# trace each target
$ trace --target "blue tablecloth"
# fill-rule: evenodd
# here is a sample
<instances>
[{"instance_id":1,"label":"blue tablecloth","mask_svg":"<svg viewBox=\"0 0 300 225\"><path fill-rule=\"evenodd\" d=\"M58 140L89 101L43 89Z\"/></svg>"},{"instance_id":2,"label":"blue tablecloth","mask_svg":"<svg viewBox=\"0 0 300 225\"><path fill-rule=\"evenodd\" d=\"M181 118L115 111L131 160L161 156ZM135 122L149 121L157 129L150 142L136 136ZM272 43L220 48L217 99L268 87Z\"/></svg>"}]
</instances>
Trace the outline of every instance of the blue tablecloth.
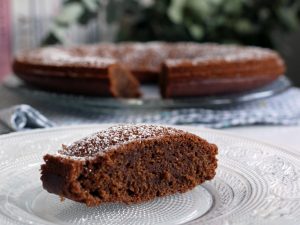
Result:
<instances>
[{"instance_id":1,"label":"blue tablecloth","mask_svg":"<svg viewBox=\"0 0 300 225\"><path fill-rule=\"evenodd\" d=\"M117 110L109 112L94 112L84 111L68 107L59 106L47 101L42 102L28 97L19 95L0 85L0 121L2 121L0 127L0 133L6 133L15 130L20 130L40 127L59 126L75 124L102 123L121 123L125 122L136 123L150 123L173 124L186 124L216 128L224 128L228 127L258 124L291 125L300 124L300 89L296 88L292 88L285 92L270 98L258 100L233 106L220 108L214 110L197 108L188 109L139 111L121 110ZM17 106L21 104L26 104L31 107ZM21 124L12 124L17 121ZM37 118L36 122L32 116Z\"/></svg>"}]
</instances>

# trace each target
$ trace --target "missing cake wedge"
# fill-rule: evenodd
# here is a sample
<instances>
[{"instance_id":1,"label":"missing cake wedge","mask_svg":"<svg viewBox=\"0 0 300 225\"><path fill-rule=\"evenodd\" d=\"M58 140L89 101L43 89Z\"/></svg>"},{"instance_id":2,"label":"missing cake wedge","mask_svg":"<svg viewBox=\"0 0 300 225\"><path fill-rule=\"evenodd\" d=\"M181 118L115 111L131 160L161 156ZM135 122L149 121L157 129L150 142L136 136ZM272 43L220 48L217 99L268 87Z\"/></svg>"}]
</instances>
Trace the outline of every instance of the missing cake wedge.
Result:
<instances>
[{"instance_id":1,"label":"missing cake wedge","mask_svg":"<svg viewBox=\"0 0 300 225\"><path fill-rule=\"evenodd\" d=\"M205 181L210 180L215 176L217 165L216 157L218 150L217 146L193 134L174 128L152 125L118 125L98 132L80 140L68 146L63 145L62 149L55 154L48 154L43 157L45 162L41 167L41 179L45 190L65 198L84 203L88 206L96 206L102 203L111 202L120 202L128 204L144 202L155 198L188 191Z\"/></svg>"}]
</instances>

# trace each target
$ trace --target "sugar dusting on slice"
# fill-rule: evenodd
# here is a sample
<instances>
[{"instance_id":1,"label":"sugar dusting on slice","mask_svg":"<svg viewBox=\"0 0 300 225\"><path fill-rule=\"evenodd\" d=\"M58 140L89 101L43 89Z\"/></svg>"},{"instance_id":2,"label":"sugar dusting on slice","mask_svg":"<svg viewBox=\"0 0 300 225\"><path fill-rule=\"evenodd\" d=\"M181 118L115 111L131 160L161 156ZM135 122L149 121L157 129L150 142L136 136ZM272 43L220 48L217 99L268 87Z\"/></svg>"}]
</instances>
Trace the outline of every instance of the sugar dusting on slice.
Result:
<instances>
[{"instance_id":1,"label":"sugar dusting on slice","mask_svg":"<svg viewBox=\"0 0 300 225\"><path fill-rule=\"evenodd\" d=\"M75 142L69 146L63 145L62 150L58 151L59 155L70 157L82 157L87 158L92 157L99 154L103 154L104 152L109 150L114 149L121 145L136 141L141 141L156 138L161 136L179 134L181 134L185 131L178 130L173 128L153 125L117 125L109 128L105 130L100 131L87 137Z\"/></svg>"}]
</instances>

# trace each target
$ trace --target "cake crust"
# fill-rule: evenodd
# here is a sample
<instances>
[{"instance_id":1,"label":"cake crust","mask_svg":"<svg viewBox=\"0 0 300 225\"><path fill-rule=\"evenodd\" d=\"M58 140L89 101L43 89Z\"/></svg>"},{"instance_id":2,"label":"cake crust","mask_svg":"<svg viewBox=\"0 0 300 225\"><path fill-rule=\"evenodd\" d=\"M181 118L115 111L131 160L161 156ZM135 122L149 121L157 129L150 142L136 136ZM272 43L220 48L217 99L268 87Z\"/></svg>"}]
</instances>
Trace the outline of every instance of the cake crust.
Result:
<instances>
[{"instance_id":1,"label":"cake crust","mask_svg":"<svg viewBox=\"0 0 300 225\"><path fill-rule=\"evenodd\" d=\"M49 192L83 203L89 206L95 206L105 202L122 202L127 204L147 201L155 198L172 194L185 192L206 181L212 179L215 175L217 164L216 156L217 152L216 146L193 134L172 128L149 125L122 125L112 127L75 142L69 146L65 146L55 154L48 154L44 156L45 164L41 165L43 187Z\"/></svg>"}]
</instances>

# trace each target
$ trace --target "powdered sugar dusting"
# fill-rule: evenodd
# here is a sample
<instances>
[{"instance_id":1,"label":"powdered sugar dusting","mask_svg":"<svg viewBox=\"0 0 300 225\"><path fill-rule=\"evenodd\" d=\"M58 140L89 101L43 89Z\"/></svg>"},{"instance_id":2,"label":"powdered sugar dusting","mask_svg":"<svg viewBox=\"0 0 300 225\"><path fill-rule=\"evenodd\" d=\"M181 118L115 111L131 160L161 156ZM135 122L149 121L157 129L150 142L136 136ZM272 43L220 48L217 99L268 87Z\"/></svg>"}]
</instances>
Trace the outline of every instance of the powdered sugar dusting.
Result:
<instances>
[{"instance_id":1,"label":"powdered sugar dusting","mask_svg":"<svg viewBox=\"0 0 300 225\"><path fill-rule=\"evenodd\" d=\"M211 50L207 49L201 55L197 55L193 58L189 59L184 58L170 59L166 60L166 65L172 67L180 66L183 64L190 64L195 66L200 65L207 64L213 62L217 62L221 61L225 63L234 63L242 61L267 59L270 58L279 59L278 54L271 50L258 47L250 47L228 46L220 46L209 49Z\"/></svg>"},{"instance_id":2,"label":"powdered sugar dusting","mask_svg":"<svg viewBox=\"0 0 300 225\"><path fill-rule=\"evenodd\" d=\"M105 130L100 131L87 137L75 142L69 146L63 146L62 150L58 151L59 155L70 157L82 157L87 158L92 157L96 155L102 154L106 151L117 148L118 146L126 144L137 141L141 141L155 138L167 135L172 135L181 134L185 132L174 128L152 125L129 125L120 125L111 127Z\"/></svg>"},{"instance_id":3,"label":"powdered sugar dusting","mask_svg":"<svg viewBox=\"0 0 300 225\"><path fill-rule=\"evenodd\" d=\"M172 67L180 66L187 63L196 66L200 64L213 62L217 60L227 63L236 62L246 60L259 60L272 57L276 59L280 59L276 52L271 50L257 47L246 47L231 45L223 45L208 43L203 44L183 42L175 43L156 42L140 43L133 43L127 42L119 44L113 44L105 43L94 45L68 48L64 47L48 47L35 50L17 57L18 60L33 64L37 64L61 66L82 66L99 68L108 66L114 63L119 62L126 64L130 69L138 71L145 71L159 72L163 62Z\"/></svg>"},{"instance_id":4,"label":"powdered sugar dusting","mask_svg":"<svg viewBox=\"0 0 300 225\"><path fill-rule=\"evenodd\" d=\"M90 55L86 54L83 50L74 48L75 49L69 49L61 47L48 47L34 50L28 53L24 53L19 56L18 59L32 64L52 65L59 66L71 66L76 67L80 66L91 67L106 67L117 62L117 60L113 58L97 56L95 55Z\"/></svg>"}]
</instances>

